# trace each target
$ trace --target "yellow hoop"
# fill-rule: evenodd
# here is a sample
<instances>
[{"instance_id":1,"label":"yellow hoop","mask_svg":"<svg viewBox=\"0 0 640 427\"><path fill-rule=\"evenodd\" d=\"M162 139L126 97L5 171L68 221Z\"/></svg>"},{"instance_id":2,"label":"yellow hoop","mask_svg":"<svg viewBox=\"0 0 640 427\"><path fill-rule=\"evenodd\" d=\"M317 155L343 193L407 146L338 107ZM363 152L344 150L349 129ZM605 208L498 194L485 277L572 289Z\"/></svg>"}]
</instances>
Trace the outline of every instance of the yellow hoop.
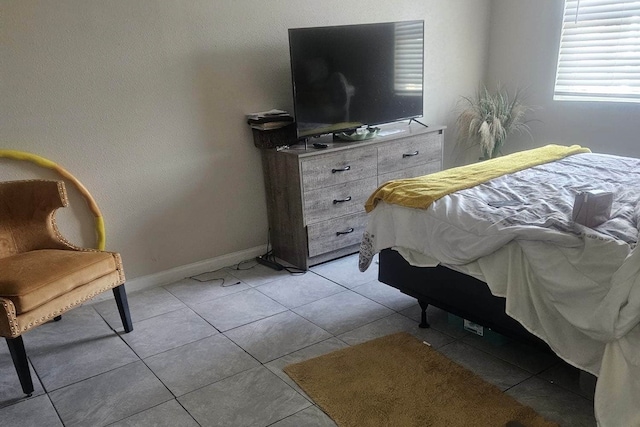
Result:
<instances>
[{"instance_id":1,"label":"yellow hoop","mask_svg":"<svg viewBox=\"0 0 640 427\"><path fill-rule=\"evenodd\" d=\"M84 198L95 218L95 225L97 237L97 248L104 251L106 243L106 236L104 222L100 209L91 195L81 182L65 169L57 164L40 156L26 152L14 150L0 149L0 158L6 158L29 161L45 168L51 169L55 171L64 178L72 182Z\"/></svg>"}]
</instances>

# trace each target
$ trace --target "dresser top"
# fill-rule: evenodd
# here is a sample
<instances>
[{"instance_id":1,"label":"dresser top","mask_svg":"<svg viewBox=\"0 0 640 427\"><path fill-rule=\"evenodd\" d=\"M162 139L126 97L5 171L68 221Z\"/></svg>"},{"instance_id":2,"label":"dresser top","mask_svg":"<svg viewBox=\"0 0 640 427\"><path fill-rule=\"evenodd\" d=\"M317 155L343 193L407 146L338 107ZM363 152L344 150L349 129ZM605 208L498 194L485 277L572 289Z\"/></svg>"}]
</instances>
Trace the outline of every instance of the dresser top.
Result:
<instances>
[{"instance_id":1,"label":"dresser top","mask_svg":"<svg viewBox=\"0 0 640 427\"><path fill-rule=\"evenodd\" d=\"M315 138L308 138L307 142L302 141L286 149L278 151L285 155L291 155L299 157L307 157L329 152L334 152L372 145L377 145L383 143L413 136L431 133L442 133L446 126L433 126L425 127L419 124L396 123L392 124L378 126L380 130L377 136L371 139L356 141L345 141L333 139L332 135L327 135ZM312 145L316 142L326 144L328 148L316 148Z\"/></svg>"}]
</instances>

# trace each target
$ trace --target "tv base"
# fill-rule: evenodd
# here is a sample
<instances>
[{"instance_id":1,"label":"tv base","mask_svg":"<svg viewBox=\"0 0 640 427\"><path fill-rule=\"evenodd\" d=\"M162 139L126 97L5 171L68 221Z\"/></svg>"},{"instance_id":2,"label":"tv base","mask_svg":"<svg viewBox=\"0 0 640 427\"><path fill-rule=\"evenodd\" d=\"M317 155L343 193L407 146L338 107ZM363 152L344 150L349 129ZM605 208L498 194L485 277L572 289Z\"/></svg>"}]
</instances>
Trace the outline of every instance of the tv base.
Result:
<instances>
[{"instance_id":1,"label":"tv base","mask_svg":"<svg viewBox=\"0 0 640 427\"><path fill-rule=\"evenodd\" d=\"M410 119L408 124L410 125L412 121L417 123L421 125L426 128L430 127L429 126L414 118L413 118L411 119Z\"/></svg>"}]
</instances>

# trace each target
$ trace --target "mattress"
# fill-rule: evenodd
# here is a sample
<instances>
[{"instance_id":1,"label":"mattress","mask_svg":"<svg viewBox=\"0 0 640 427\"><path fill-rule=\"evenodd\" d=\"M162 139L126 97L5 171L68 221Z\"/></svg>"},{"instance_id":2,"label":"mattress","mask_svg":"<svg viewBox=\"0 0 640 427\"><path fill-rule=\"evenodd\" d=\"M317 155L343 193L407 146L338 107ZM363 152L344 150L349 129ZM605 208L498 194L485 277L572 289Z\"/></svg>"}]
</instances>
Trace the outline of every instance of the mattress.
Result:
<instances>
[{"instance_id":1,"label":"mattress","mask_svg":"<svg viewBox=\"0 0 640 427\"><path fill-rule=\"evenodd\" d=\"M640 425L640 411L636 409L640 392L640 251L637 247L640 191L640 160L586 152L493 179L480 185L448 195L436 201L427 209L416 209L380 202L370 214L360 253L360 269L367 269L373 255L385 248L396 248L412 265L427 266L442 264L485 281L494 294L507 299L507 313L548 344L561 357L570 363L599 377L595 400L596 415L601 425ZM614 195L611 219L598 227L590 228L575 223L571 218L576 193L590 190L612 191Z\"/></svg>"}]
</instances>

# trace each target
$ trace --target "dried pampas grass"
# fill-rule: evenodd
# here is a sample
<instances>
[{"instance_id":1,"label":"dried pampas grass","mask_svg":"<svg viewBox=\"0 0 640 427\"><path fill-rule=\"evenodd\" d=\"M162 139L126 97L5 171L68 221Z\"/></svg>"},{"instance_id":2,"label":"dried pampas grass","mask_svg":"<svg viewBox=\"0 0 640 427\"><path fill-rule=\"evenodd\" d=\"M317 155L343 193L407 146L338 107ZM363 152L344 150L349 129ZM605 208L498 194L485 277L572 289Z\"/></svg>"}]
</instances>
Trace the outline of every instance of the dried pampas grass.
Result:
<instances>
[{"instance_id":1,"label":"dried pampas grass","mask_svg":"<svg viewBox=\"0 0 640 427\"><path fill-rule=\"evenodd\" d=\"M530 133L525 117L526 113L533 110L531 107L526 106L520 102L521 95L518 90L511 99L505 89L499 87L495 93L490 93L486 87L479 91L474 98L463 97L460 112L456 123L458 132L457 139L458 148L468 149L474 147L479 147L481 160L493 158L501 154L507 136L514 132L523 132Z\"/></svg>"}]
</instances>

